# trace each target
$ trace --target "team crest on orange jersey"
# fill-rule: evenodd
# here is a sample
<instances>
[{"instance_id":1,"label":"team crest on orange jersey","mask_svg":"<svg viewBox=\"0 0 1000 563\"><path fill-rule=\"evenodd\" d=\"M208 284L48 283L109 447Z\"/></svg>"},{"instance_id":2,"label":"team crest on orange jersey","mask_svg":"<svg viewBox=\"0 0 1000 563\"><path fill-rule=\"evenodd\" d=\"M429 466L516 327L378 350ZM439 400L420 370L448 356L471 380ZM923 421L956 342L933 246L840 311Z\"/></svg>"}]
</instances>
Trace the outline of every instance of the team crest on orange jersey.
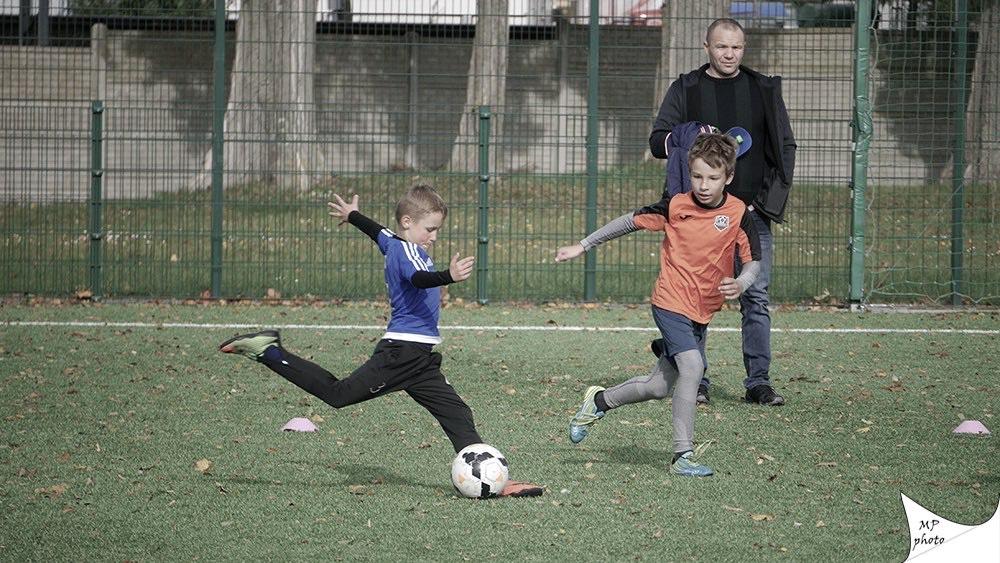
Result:
<instances>
[{"instance_id":1,"label":"team crest on orange jersey","mask_svg":"<svg viewBox=\"0 0 1000 563\"><path fill-rule=\"evenodd\" d=\"M714 220L714 224L715 228L719 231L724 231L729 227L730 221L729 216L725 215L717 215Z\"/></svg>"}]
</instances>

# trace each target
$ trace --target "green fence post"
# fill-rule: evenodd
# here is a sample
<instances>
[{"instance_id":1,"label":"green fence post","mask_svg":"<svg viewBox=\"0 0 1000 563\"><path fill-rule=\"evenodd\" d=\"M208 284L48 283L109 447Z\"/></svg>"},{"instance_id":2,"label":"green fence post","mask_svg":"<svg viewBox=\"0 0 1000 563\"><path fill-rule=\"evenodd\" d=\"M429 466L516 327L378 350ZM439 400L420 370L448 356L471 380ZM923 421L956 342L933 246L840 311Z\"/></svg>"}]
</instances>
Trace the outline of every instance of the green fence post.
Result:
<instances>
[{"instance_id":1,"label":"green fence post","mask_svg":"<svg viewBox=\"0 0 1000 563\"><path fill-rule=\"evenodd\" d=\"M855 28L854 94L852 126L852 175L851 179L852 197L852 216L850 242L850 303L855 304L860 303L864 296L864 276L865 224L866 199L870 145L872 136L872 114L868 88L870 65L870 33L871 0L859 0L857 4Z\"/></svg>"},{"instance_id":2,"label":"green fence post","mask_svg":"<svg viewBox=\"0 0 1000 563\"><path fill-rule=\"evenodd\" d=\"M966 134L966 92L968 37L968 19L967 0L955 0L955 23L956 39L953 43L954 47L953 58L955 62L953 78L955 95L954 116L954 124L955 138L953 150L951 262L951 275L952 305L962 305L962 292L964 237L963 231L964 219L964 185Z\"/></svg>"},{"instance_id":3,"label":"green fence post","mask_svg":"<svg viewBox=\"0 0 1000 563\"><path fill-rule=\"evenodd\" d=\"M96 300L102 296L102 242L103 238L102 221L102 213L103 197L102 192L103 170L103 156L102 151L104 102L99 100L93 100L91 108L91 191L89 213L90 251L90 283L91 299Z\"/></svg>"},{"instance_id":4,"label":"green fence post","mask_svg":"<svg viewBox=\"0 0 1000 563\"><path fill-rule=\"evenodd\" d=\"M593 232L597 226L597 190L599 122L598 118L599 54L600 37L599 33L599 0L590 0L589 27L588 73L586 163L587 182L586 187L586 233ZM596 298L596 253L588 252L585 256L584 300L591 301Z\"/></svg>"},{"instance_id":5,"label":"green fence post","mask_svg":"<svg viewBox=\"0 0 1000 563\"><path fill-rule=\"evenodd\" d=\"M223 159L224 141L223 136L225 112L225 43L226 3L222 0L215 1L213 76L213 121L211 177L212 187L211 206L211 296L218 299L221 295L223 218Z\"/></svg>"},{"instance_id":6,"label":"green fence post","mask_svg":"<svg viewBox=\"0 0 1000 563\"><path fill-rule=\"evenodd\" d=\"M489 168L489 140L491 115L489 106L480 106L479 111L479 193L477 235L477 256L476 260L477 276L477 299L480 304L487 304L488 277L488 246L489 242L488 229L488 187L490 179Z\"/></svg>"}]
</instances>

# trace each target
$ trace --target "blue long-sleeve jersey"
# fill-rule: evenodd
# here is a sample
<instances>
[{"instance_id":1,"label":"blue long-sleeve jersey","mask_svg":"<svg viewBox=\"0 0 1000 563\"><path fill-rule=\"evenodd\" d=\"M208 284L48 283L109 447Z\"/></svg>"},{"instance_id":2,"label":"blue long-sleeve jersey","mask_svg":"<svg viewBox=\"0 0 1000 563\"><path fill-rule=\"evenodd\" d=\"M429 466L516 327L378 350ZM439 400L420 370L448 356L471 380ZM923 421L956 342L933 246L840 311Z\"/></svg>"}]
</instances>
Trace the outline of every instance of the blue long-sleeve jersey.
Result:
<instances>
[{"instance_id":1,"label":"blue long-sleeve jersey","mask_svg":"<svg viewBox=\"0 0 1000 563\"><path fill-rule=\"evenodd\" d=\"M431 344L437 344L442 341L438 327L440 311L440 286L452 282L447 272L436 272L432 259L422 247L407 241L358 212L352 212L348 219L350 223L364 232L377 243L379 249L385 258L384 276L391 307L390 320L383 338Z\"/></svg>"}]
</instances>

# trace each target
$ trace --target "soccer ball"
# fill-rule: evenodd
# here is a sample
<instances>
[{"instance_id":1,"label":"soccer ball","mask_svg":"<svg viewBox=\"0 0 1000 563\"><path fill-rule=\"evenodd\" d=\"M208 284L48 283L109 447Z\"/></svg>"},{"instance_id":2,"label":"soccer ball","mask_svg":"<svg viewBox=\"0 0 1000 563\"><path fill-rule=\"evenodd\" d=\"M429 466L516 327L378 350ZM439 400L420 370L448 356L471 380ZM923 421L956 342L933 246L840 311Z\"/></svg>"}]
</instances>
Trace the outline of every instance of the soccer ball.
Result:
<instances>
[{"instance_id":1,"label":"soccer ball","mask_svg":"<svg viewBox=\"0 0 1000 563\"><path fill-rule=\"evenodd\" d=\"M452 464L452 482L457 492L467 498L488 498L498 496L508 482L508 462L502 453L495 448L485 443L477 443L465 447L455 457Z\"/></svg>"}]
</instances>

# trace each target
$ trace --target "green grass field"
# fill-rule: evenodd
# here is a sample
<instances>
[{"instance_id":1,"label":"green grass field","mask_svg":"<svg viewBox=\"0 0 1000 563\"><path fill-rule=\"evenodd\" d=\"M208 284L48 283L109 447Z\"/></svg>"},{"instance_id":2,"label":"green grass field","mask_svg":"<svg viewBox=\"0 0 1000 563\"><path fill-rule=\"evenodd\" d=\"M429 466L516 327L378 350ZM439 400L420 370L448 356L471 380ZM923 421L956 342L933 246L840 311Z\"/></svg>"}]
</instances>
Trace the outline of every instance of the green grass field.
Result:
<instances>
[{"instance_id":1,"label":"green grass field","mask_svg":"<svg viewBox=\"0 0 1000 563\"><path fill-rule=\"evenodd\" d=\"M444 372L475 411L481 435L508 455L514 478L542 482L548 489L542 498L475 501L455 497L447 472L454 452L433 419L402 393L336 411L249 360L216 352L217 343L248 326L281 326L285 346L345 375L366 358L382 332L367 328L341 329L329 325L383 325L388 310L379 304L262 305L57 304L6 303L0 310L0 560L405 560L517 559L538 561L607 559L744 561L750 559L900 561L908 552L909 534L900 499L901 492L946 518L971 525L990 518L1000 497L997 438L951 434L963 419L978 419L997 433L1000 360L996 347L999 313L863 315L841 311L776 311L773 379L789 403L778 409L743 404L737 314L719 313L708 351L714 383L712 404L698 409L696 441L713 441L702 458L718 475L700 480L671 476L666 469L671 447L670 401L629 406L608 414L580 447L569 444L565 427L587 384L612 385L649 368L648 331L559 331L555 327L652 327L646 306L449 306L442 311L442 325L540 327L551 330L444 329ZM294 416L313 417L318 433L281 433L281 425Z\"/></svg>"}]
</instances>

